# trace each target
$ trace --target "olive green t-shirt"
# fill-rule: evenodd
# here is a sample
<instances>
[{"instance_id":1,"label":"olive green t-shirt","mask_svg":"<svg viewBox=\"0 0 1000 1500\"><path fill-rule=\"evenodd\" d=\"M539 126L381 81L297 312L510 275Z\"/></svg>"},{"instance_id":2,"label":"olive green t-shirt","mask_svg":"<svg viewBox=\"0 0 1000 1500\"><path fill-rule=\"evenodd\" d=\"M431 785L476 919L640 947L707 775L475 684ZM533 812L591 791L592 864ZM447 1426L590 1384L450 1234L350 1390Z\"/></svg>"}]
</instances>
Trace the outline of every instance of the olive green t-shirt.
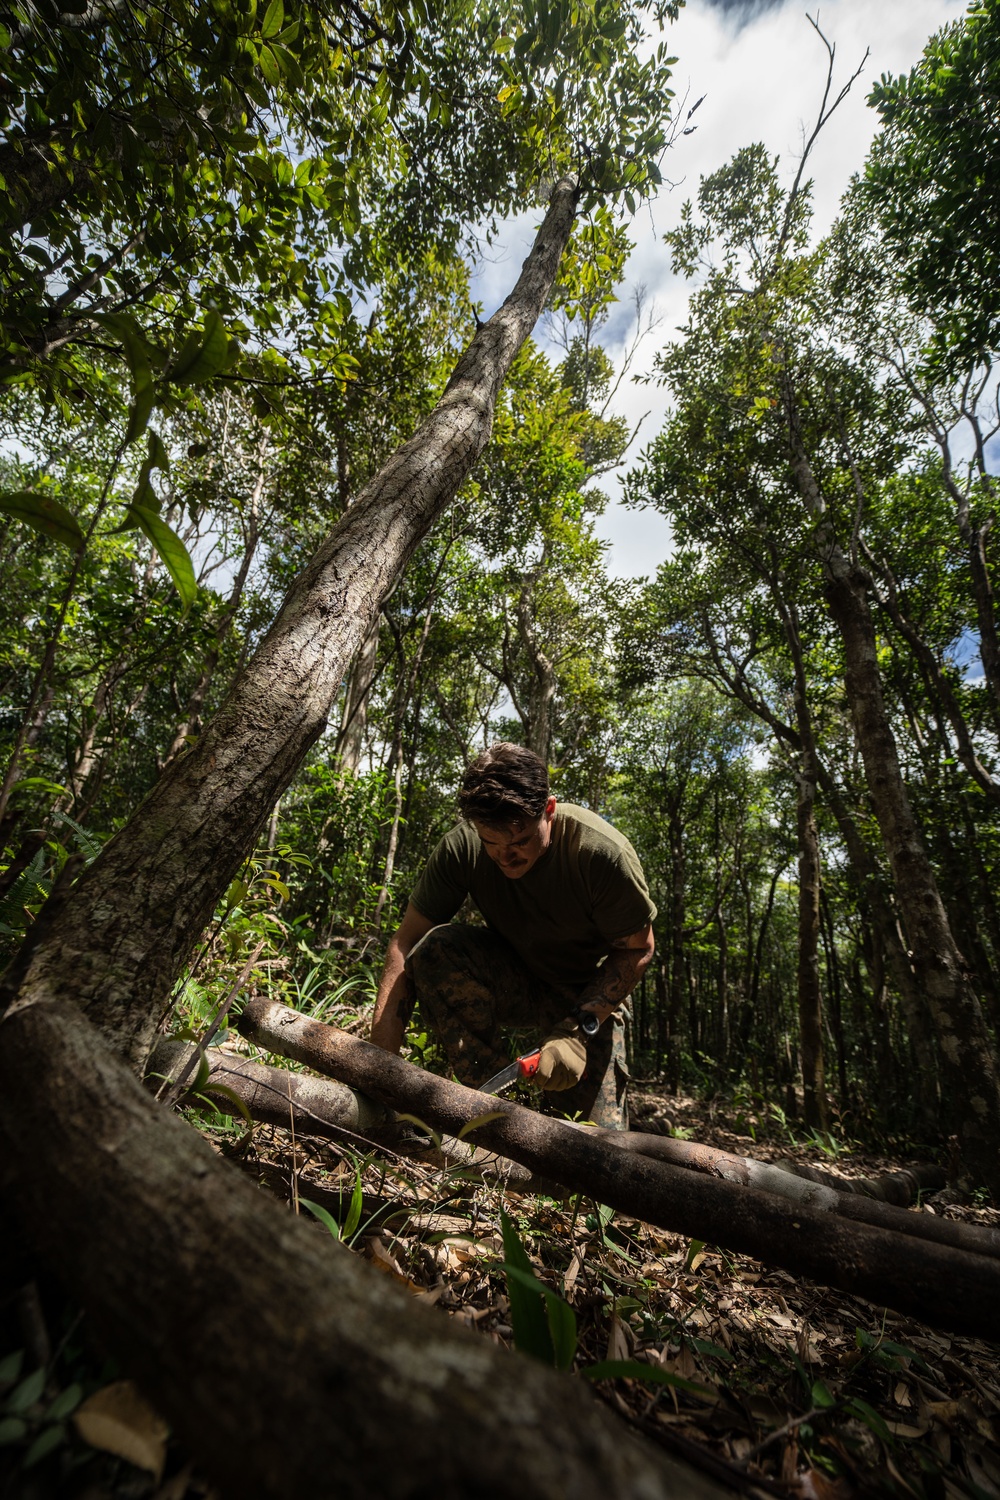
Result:
<instances>
[{"instance_id":1,"label":"olive green t-shirt","mask_svg":"<svg viewBox=\"0 0 1000 1500\"><path fill-rule=\"evenodd\" d=\"M549 847L532 868L517 879L508 878L487 854L474 827L464 821L449 831L434 849L412 893L411 902L424 917L436 923L447 923L469 895L491 928L505 939L539 980L579 990L592 980L614 941L642 929L656 914L638 857L628 840L598 815L577 805L558 803Z\"/></svg>"}]
</instances>

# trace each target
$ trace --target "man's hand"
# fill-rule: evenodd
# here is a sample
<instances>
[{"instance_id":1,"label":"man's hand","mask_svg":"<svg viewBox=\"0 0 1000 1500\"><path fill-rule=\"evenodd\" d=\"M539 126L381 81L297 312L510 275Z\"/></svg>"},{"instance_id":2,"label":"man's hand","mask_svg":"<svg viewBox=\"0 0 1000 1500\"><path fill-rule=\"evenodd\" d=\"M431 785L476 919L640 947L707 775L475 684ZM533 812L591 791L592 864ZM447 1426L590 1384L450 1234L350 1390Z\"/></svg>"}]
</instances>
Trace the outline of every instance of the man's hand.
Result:
<instances>
[{"instance_id":1,"label":"man's hand","mask_svg":"<svg viewBox=\"0 0 1000 1500\"><path fill-rule=\"evenodd\" d=\"M567 1090L575 1086L584 1075L587 1060L586 1049L579 1028L575 1023L566 1021L560 1024L542 1041L538 1066L535 1078L542 1090L554 1092Z\"/></svg>"}]
</instances>

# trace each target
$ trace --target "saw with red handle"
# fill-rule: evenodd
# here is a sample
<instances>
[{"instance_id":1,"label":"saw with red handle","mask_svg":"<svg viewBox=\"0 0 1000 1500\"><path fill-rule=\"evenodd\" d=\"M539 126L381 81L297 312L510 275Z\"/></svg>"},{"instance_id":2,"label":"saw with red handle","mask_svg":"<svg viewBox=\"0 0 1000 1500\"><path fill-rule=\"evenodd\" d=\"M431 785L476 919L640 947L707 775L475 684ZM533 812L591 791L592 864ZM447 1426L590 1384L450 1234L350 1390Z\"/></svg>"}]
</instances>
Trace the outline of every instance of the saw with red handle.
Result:
<instances>
[{"instance_id":1,"label":"saw with red handle","mask_svg":"<svg viewBox=\"0 0 1000 1500\"><path fill-rule=\"evenodd\" d=\"M517 1081L530 1082L537 1073L542 1048L538 1048L531 1052L524 1054L479 1087L479 1092L497 1094ZM601 1023L593 1012L578 1010L567 1019L578 1026L587 1038L596 1035Z\"/></svg>"}]
</instances>

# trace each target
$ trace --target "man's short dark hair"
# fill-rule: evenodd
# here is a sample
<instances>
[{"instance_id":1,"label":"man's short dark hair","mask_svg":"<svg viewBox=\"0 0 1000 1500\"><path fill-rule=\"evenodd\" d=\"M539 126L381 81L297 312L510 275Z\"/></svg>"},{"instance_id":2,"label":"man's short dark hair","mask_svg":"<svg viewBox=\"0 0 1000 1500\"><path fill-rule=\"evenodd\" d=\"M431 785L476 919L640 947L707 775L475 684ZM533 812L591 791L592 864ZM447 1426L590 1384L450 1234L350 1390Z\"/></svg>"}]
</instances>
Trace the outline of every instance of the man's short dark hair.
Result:
<instances>
[{"instance_id":1,"label":"man's short dark hair","mask_svg":"<svg viewBox=\"0 0 1000 1500\"><path fill-rule=\"evenodd\" d=\"M467 767L458 795L460 810L466 819L497 828L506 828L538 820L544 812L550 796L548 770L545 762L531 750L509 742L499 742L489 747Z\"/></svg>"}]
</instances>

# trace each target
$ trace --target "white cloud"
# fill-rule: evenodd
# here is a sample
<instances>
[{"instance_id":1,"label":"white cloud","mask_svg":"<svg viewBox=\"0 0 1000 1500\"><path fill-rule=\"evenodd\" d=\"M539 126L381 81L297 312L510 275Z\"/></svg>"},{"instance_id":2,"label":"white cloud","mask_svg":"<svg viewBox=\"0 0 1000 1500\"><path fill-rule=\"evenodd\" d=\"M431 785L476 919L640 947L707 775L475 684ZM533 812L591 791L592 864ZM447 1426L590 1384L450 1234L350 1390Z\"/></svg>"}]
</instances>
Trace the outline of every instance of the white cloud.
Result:
<instances>
[{"instance_id":1,"label":"white cloud","mask_svg":"<svg viewBox=\"0 0 1000 1500\"><path fill-rule=\"evenodd\" d=\"M661 328L644 346L638 363L648 372L656 350L684 320L689 286L672 275L661 235L675 222L683 201L696 194L700 177L721 167L741 147L760 140L777 155L790 183L805 139L815 120L826 77L826 52L798 3L785 3L763 10L752 8L748 19L705 0L690 0L667 38L678 59L673 78L679 100L705 98L693 119L695 133L680 140L664 162L667 175L677 184L638 214L631 231L637 245L627 273L627 286L644 283L662 318ZM861 168L878 119L865 100L881 73L904 73L918 61L928 36L963 13L962 0L827 0L813 15L836 50L835 90L845 83L870 49L862 73L815 146L807 173L813 180L817 232L829 227L851 175ZM611 570L622 577L652 573L670 549L667 523L653 512L631 512L615 502L602 519L599 532L611 543ZM537 216L528 215L510 224L505 249L480 268L475 291L490 312L505 296L528 249ZM617 408L633 423L648 411L635 452L654 435L665 408L665 394L656 387L629 385L621 390ZM604 340L610 354L620 356L630 333L627 297L606 328Z\"/></svg>"}]
</instances>

